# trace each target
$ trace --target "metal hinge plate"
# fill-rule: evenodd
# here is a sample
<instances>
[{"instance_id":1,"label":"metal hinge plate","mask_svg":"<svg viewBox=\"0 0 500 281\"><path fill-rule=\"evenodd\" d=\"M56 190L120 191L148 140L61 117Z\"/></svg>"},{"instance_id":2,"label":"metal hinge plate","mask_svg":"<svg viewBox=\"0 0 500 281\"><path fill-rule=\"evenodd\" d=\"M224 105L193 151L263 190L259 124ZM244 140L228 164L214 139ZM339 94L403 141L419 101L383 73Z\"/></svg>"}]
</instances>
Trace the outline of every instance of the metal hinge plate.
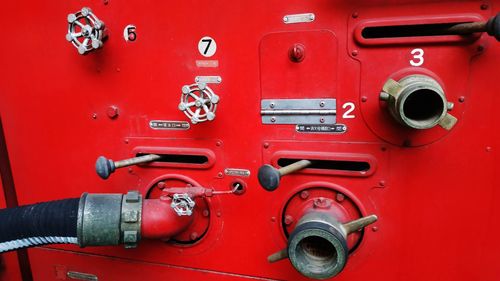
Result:
<instances>
[{"instance_id":1,"label":"metal hinge plate","mask_svg":"<svg viewBox=\"0 0 500 281\"><path fill-rule=\"evenodd\" d=\"M265 99L261 101L261 109L262 123L265 124L336 124L336 99Z\"/></svg>"}]
</instances>

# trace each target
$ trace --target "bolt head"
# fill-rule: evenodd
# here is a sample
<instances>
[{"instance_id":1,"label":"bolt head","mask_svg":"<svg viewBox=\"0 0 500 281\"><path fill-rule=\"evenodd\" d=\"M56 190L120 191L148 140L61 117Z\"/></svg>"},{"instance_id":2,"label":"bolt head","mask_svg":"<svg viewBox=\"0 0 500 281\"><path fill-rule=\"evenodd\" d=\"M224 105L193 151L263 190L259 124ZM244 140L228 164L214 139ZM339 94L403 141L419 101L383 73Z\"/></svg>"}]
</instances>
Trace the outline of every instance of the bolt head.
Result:
<instances>
[{"instance_id":1,"label":"bolt head","mask_svg":"<svg viewBox=\"0 0 500 281\"><path fill-rule=\"evenodd\" d=\"M106 111L108 117L112 119L117 118L119 114L119 108L113 105L111 106L109 106Z\"/></svg>"}]
</instances>

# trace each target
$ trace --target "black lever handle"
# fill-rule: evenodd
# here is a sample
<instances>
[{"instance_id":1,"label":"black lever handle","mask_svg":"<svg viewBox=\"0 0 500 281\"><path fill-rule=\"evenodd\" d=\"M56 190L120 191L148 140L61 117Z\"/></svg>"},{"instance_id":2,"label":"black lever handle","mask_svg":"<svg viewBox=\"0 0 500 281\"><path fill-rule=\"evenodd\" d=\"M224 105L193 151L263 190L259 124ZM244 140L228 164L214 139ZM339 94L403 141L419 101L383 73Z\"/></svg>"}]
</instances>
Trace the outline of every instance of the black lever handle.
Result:
<instances>
[{"instance_id":1,"label":"black lever handle","mask_svg":"<svg viewBox=\"0 0 500 281\"><path fill-rule=\"evenodd\" d=\"M270 165L264 165L259 168L258 175L258 179L261 186L268 191L272 191L276 189L279 185L281 177L305 168L311 165L313 163L308 160L301 160L287 166L277 169Z\"/></svg>"},{"instance_id":2,"label":"black lever handle","mask_svg":"<svg viewBox=\"0 0 500 281\"><path fill-rule=\"evenodd\" d=\"M95 167L96 169L96 173L103 179L107 179L116 169L129 166L138 164L151 162L160 159L161 157L160 155L152 154L144 155L123 160L117 161L116 162L110 159L108 159L103 156L98 157Z\"/></svg>"}]
</instances>

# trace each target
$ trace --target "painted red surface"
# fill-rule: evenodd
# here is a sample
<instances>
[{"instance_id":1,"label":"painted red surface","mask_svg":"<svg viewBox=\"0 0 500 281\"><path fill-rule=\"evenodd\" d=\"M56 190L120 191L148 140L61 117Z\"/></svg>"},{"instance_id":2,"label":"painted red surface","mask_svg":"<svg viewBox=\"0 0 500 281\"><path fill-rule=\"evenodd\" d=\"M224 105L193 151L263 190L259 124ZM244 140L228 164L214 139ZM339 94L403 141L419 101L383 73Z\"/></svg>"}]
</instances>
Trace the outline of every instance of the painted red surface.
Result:
<instances>
[{"instance_id":1,"label":"painted red surface","mask_svg":"<svg viewBox=\"0 0 500 281\"><path fill-rule=\"evenodd\" d=\"M379 221L365 230L361 244L352 254L346 268L335 280L500 280L500 243L498 239L500 207L498 152L500 141L497 108L500 103L497 73L500 56L500 44L484 34L473 40L460 40L454 37L368 45L356 41L355 32L360 23L389 18L395 21L459 17L486 19L500 11L500 1L284 1L86 1L8 1L3 3L2 32L4 43L0 45L0 107L19 203L24 204L77 196L84 192L110 193L137 190L144 194L165 174L178 174L217 190L228 190L237 178L247 183L246 192L240 196L217 196L210 199L210 226L205 236L193 245L176 245L154 240L142 241L138 249L126 250L119 247L85 248L74 246L37 248L29 251L34 280L58 280L67 270L94 274L103 280L148 280L166 278L181 280L233 280L257 277L284 280L306 280L286 261L268 264L267 256L285 247L286 241L281 222L282 211L289 198L310 183L334 184L354 195L364 213L378 215ZM392 120L377 99L386 79L425 72L439 81L455 107L451 113L460 120L450 132L437 127L421 133L405 129ZM348 126L345 134L305 134L296 132L294 125L262 125L259 102L264 98L337 98L337 122ZM367 155L377 168L367 177L309 171L284 177L281 185L275 192L267 192L259 186L256 175L261 164L275 163L277 153L288 150L291 155L346 154ZM105 182L94 173L94 162L101 154L116 160L134 155L137 147L205 149L213 152L213 164L202 167L140 166L118 170ZM200 75L220 75L223 83L209 85L221 98L214 121L193 125L188 131L151 130L149 120L188 120L177 108L183 85L190 84ZM87 5L106 23L111 35L101 50L82 57L65 39L68 13L75 12ZM197 44L202 36L210 36L217 41L217 53L208 59L199 54ZM283 24L282 16L308 12L315 13L314 23ZM299 63L288 63L288 54L291 42L305 45L305 59ZM411 50L423 48L425 63L419 67L410 67ZM126 43L121 33L127 24L137 25L137 40ZM249 169L250 177L225 176L225 168ZM355 105L352 119L343 118L348 101ZM217 60L217 67L198 67L199 60ZM118 116L110 118L107 113L110 106L118 107ZM402 147L407 138L415 147Z\"/></svg>"}]
</instances>

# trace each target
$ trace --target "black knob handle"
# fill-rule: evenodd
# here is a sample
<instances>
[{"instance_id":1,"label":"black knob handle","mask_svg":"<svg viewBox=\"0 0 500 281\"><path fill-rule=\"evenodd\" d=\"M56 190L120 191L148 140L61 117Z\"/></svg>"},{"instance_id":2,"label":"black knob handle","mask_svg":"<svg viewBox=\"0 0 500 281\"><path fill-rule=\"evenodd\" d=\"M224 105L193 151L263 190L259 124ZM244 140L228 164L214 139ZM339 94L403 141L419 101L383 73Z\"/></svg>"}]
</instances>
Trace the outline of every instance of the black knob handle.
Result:
<instances>
[{"instance_id":1,"label":"black knob handle","mask_svg":"<svg viewBox=\"0 0 500 281\"><path fill-rule=\"evenodd\" d=\"M269 191L273 191L279 186L281 177L286 175L297 171L303 169L312 164L312 162L308 160L301 160L287 166L277 169L267 164L260 167L258 173L258 179L261 186L265 189Z\"/></svg>"},{"instance_id":2,"label":"black knob handle","mask_svg":"<svg viewBox=\"0 0 500 281\"><path fill-rule=\"evenodd\" d=\"M95 166L96 169L96 173L103 179L107 179L116 169L115 165L113 161L104 157L105 156L99 156L97 160Z\"/></svg>"},{"instance_id":3,"label":"black knob handle","mask_svg":"<svg viewBox=\"0 0 500 281\"><path fill-rule=\"evenodd\" d=\"M488 35L493 36L495 37L497 41L500 41L500 13L497 14L497 15L489 19L486 24L486 30L488 34Z\"/></svg>"},{"instance_id":4,"label":"black knob handle","mask_svg":"<svg viewBox=\"0 0 500 281\"><path fill-rule=\"evenodd\" d=\"M151 162L160 159L161 157L160 155L152 154L148 154L140 156L131 158L118 161L114 161L110 159L108 159L103 156L99 157L96 162L96 173L103 179L107 179L116 169L129 166L138 164Z\"/></svg>"}]
</instances>

